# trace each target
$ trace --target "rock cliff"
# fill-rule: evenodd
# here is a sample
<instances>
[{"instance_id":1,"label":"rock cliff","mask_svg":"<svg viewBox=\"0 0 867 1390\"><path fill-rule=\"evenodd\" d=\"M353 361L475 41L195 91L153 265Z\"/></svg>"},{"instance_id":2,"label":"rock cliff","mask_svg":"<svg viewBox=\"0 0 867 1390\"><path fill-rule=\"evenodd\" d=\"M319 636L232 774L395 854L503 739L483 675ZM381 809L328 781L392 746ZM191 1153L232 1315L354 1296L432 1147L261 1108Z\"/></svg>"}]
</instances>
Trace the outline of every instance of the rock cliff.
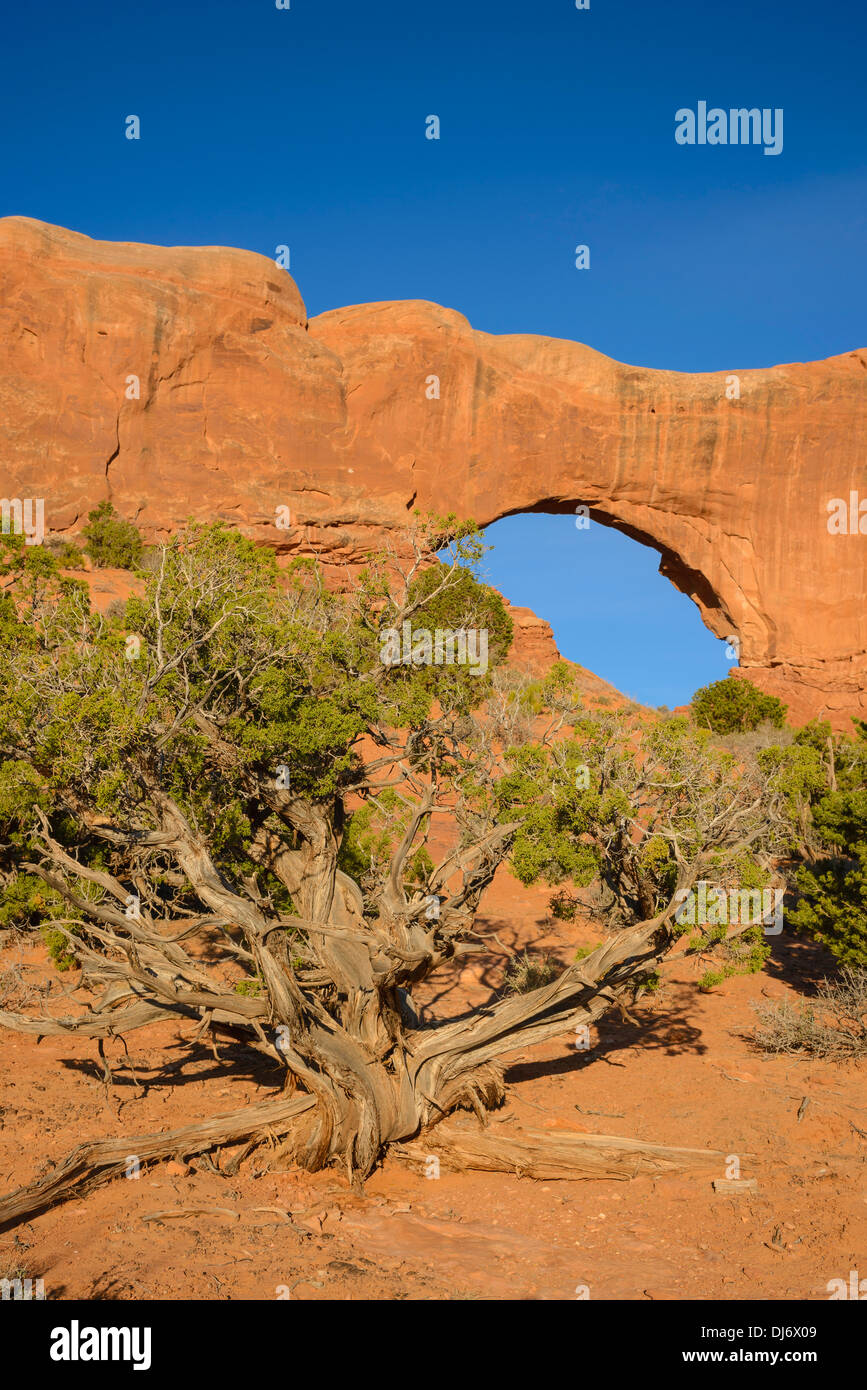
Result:
<instances>
[{"instance_id":1,"label":"rock cliff","mask_svg":"<svg viewBox=\"0 0 867 1390\"><path fill-rule=\"evenodd\" d=\"M45 499L46 525L54 532L76 532L104 496L152 538L177 528L188 516L225 519L286 552L318 552L332 565L352 564L404 523L414 507L471 516L485 525L506 514L528 511L571 512L577 507L659 551L661 572L694 600L714 634L738 636L741 672L787 701L796 720L821 713L846 726L850 712L867 716L867 534L830 534L828 504L853 492L867 505L867 350L851 351L825 361L692 375L626 366L578 343L524 335L495 336L475 331L459 312L422 301L370 304L335 310L309 320L293 279L264 256L223 248L172 248L99 242L25 217L0 219L0 495ZM288 530L275 526L280 507L290 509Z\"/></svg>"}]
</instances>

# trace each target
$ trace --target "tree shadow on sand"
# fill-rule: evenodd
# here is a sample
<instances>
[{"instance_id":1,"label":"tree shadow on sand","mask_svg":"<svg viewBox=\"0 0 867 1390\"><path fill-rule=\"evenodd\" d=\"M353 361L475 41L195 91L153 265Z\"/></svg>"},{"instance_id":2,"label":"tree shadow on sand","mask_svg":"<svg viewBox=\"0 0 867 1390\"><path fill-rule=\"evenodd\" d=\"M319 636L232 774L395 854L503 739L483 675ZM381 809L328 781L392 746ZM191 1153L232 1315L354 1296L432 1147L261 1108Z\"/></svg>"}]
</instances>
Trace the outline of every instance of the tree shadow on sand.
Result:
<instances>
[{"instance_id":1,"label":"tree shadow on sand","mask_svg":"<svg viewBox=\"0 0 867 1390\"><path fill-rule=\"evenodd\" d=\"M704 1055L709 1050L700 1040L703 1032L689 1017L695 1008L691 997L665 1008L658 1007L651 1012L638 1006L632 1011L634 1023L608 1015L604 1030L586 1051L570 1045L566 1055L552 1059L514 1063L506 1070L505 1081L511 1083L549 1077L571 1075L601 1060L612 1066L623 1067L627 1064L614 1055L633 1048L661 1051L670 1057L690 1053Z\"/></svg>"},{"instance_id":2,"label":"tree shadow on sand","mask_svg":"<svg viewBox=\"0 0 867 1390\"><path fill-rule=\"evenodd\" d=\"M226 1084L234 1080L252 1082L261 1087L281 1091L285 1077L285 1067L280 1063L252 1050L247 1046L224 1036L217 1040L218 1058L208 1043L191 1043L178 1040L164 1050L183 1054L173 1061L158 1061L152 1065L133 1062L123 1051L110 1057L111 1085L116 1088L129 1088L145 1092L216 1080ZM102 1083L107 1081L102 1063L97 1059L65 1059L60 1059L61 1067Z\"/></svg>"},{"instance_id":3,"label":"tree shadow on sand","mask_svg":"<svg viewBox=\"0 0 867 1390\"><path fill-rule=\"evenodd\" d=\"M793 934L785 930L779 936L770 938L771 954L764 966L765 975L788 985L800 994L809 997L815 996L819 987L826 978L831 978L837 973L838 965L833 955L823 944L811 940L805 936Z\"/></svg>"}]
</instances>

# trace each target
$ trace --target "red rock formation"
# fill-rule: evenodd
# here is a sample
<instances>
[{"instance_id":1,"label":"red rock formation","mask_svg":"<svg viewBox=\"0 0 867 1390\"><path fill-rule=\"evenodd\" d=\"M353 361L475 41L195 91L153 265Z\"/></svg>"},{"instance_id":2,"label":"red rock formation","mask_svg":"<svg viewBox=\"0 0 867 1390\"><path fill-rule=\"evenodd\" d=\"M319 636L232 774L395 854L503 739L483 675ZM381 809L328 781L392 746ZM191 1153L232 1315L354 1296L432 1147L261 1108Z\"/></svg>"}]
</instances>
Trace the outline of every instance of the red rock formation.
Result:
<instances>
[{"instance_id":1,"label":"red rock formation","mask_svg":"<svg viewBox=\"0 0 867 1390\"><path fill-rule=\"evenodd\" d=\"M509 655L509 663L532 676L542 675L551 668L554 662L566 660L559 651L550 624L528 608L515 606L504 600L513 622L513 639ZM606 705L622 707L633 703L614 686L577 663L567 661L576 677L581 694L590 705Z\"/></svg>"},{"instance_id":2,"label":"red rock formation","mask_svg":"<svg viewBox=\"0 0 867 1390\"><path fill-rule=\"evenodd\" d=\"M563 659L557 645L550 625L528 608L513 605L504 600L513 624L513 639L511 649L511 660L534 676L543 673L555 662Z\"/></svg>"},{"instance_id":3,"label":"red rock formation","mask_svg":"<svg viewBox=\"0 0 867 1390\"><path fill-rule=\"evenodd\" d=\"M405 522L413 507L470 515L485 525L505 514L531 510L568 512L585 503L592 517L658 549L663 573L695 600L713 633L739 635L742 672L789 702L793 716L867 714L867 536L829 534L827 503L867 486L863 457L867 418L867 351L853 351L827 361L739 371L740 398L727 399L727 372L690 375L625 366L577 343L530 336L492 336L474 331L460 313L424 302L374 304L332 311L309 322L293 280L263 256L219 248L163 248L98 242L27 218L0 220L0 492L7 497L45 497L47 525L54 531L77 530L94 504L106 495L148 535L170 532L188 516L225 518L284 550L317 550L334 564L351 563ZM281 505L291 509L291 529L274 527Z\"/></svg>"}]
</instances>

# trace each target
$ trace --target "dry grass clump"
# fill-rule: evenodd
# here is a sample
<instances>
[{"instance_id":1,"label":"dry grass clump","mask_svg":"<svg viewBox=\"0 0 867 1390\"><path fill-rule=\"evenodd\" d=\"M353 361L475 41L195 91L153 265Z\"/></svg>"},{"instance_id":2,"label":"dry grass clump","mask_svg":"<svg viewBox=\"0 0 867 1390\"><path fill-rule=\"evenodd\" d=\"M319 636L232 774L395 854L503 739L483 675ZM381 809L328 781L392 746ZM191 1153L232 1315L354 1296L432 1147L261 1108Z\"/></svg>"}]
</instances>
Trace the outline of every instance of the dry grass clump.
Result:
<instances>
[{"instance_id":1,"label":"dry grass clump","mask_svg":"<svg viewBox=\"0 0 867 1390\"><path fill-rule=\"evenodd\" d=\"M530 955L526 950L520 955L514 956L507 967L504 978L504 985L507 991L515 993L526 993L547 984L557 976L561 967L549 957L544 955Z\"/></svg>"},{"instance_id":2,"label":"dry grass clump","mask_svg":"<svg viewBox=\"0 0 867 1390\"><path fill-rule=\"evenodd\" d=\"M752 1036L754 1043L764 1051L777 1054L802 1054L839 1060L867 1057L867 969L843 967L836 979L823 981L813 1002L795 1007L787 1001L774 1005L753 1004L759 1022Z\"/></svg>"},{"instance_id":3,"label":"dry grass clump","mask_svg":"<svg viewBox=\"0 0 867 1390\"><path fill-rule=\"evenodd\" d=\"M737 757L744 757L755 754L771 746L789 747L794 741L794 731L791 727L778 728L768 721L765 721L755 729L743 732L732 732L714 737L716 742Z\"/></svg>"}]
</instances>

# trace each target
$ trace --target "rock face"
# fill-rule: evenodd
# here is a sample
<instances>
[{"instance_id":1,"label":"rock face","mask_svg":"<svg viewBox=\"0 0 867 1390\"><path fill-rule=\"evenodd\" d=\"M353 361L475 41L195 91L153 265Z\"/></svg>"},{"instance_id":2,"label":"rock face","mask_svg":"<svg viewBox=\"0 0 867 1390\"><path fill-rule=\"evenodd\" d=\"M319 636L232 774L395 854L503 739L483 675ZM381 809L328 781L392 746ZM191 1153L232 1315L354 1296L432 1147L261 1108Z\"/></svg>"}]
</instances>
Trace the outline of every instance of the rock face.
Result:
<instances>
[{"instance_id":1,"label":"rock face","mask_svg":"<svg viewBox=\"0 0 867 1390\"><path fill-rule=\"evenodd\" d=\"M309 321L292 278L263 256L221 248L167 248L99 242L27 218L0 219L0 495L44 499L47 528L75 532L104 496L151 537L174 529L190 516L225 519L284 551L320 552L332 565L351 564L405 523L413 509L455 512L486 524L506 514L528 511L570 512L583 503L593 518L659 550L661 571L694 600L714 634L739 638L741 672L787 701L796 720L823 713L844 726L851 712L867 716L867 534L830 534L828 506L833 498L867 500L867 350L852 351L823 362L694 375L625 366L577 343L524 335L494 336L474 331L462 314L425 302L380 303L332 311ZM275 526L281 507L290 509L289 530Z\"/></svg>"},{"instance_id":2,"label":"rock face","mask_svg":"<svg viewBox=\"0 0 867 1390\"><path fill-rule=\"evenodd\" d=\"M528 608L516 606L504 600L513 624L513 635L510 653L514 663L533 675L538 675L550 669L554 662L563 659L557 647L553 632L549 624Z\"/></svg>"}]
</instances>

